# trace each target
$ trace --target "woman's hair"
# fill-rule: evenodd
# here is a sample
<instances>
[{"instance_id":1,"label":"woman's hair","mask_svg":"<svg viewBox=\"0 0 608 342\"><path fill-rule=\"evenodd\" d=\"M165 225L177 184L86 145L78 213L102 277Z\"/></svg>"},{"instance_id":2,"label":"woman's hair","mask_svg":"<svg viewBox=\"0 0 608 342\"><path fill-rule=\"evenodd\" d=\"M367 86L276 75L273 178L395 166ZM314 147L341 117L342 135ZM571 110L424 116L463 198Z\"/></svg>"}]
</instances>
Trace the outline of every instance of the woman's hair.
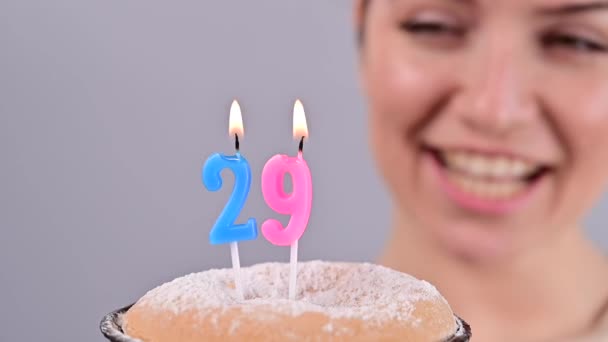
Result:
<instances>
[{"instance_id":1,"label":"woman's hair","mask_svg":"<svg viewBox=\"0 0 608 342\"><path fill-rule=\"evenodd\" d=\"M370 1L371 0L364 0L363 3L363 10L366 10L367 7Z\"/></svg>"},{"instance_id":2,"label":"woman's hair","mask_svg":"<svg viewBox=\"0 0 608 342\"><path fill-rule=\"evenodd\" d=\"M364 38L365 25L366 19L365 21L368 5L369 7L370 0L363 0L361 10L361 16L362 16L360 25L358 29L357 35L358 43L362 45Z\"/></svg>"}]
</instances>

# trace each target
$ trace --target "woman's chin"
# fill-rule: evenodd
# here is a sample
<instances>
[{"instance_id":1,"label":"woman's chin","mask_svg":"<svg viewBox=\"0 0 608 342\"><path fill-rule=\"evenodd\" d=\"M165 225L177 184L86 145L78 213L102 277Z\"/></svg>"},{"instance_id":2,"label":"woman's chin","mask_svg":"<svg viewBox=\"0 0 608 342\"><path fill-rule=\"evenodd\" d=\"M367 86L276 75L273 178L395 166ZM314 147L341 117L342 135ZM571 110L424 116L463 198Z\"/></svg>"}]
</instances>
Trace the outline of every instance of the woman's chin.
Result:
<instances>
[{"instance_id":1,"label":"woman's chin","mask_svg":"<svg viewBox=\"0 0 608 342\"><path fill-rule=\"evenodd\" d=\"M436 225L432 234L440 247L456 258L476 263L481 263L494 262L507 257L515 250L512 238L505 229L489 229L482 225L471 223L444 223Z\"/></svg>"}]
</instances>

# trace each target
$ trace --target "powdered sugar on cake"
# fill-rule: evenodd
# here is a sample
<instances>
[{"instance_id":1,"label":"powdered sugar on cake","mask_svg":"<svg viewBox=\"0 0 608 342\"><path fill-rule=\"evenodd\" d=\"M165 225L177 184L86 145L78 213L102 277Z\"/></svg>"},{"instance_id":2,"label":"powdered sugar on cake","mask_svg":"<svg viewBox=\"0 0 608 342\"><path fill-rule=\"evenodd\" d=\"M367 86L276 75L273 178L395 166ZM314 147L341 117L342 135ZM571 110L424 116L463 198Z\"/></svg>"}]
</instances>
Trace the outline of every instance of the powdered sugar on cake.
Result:
<instances>
[{"instance_id":1,"label":"powdered sugar on cake","mask_svg":"<svg viewBox=\"0 0 608 342\"><path fill-rule=\"evenodd\" d=\"M378 265L310 261L298 263L297 300L291 301L287 299L288 293L289 263L266 263L244 268L241 271L245 301L239 301L234 288L234 281L232 269L216 269L184 276L162 285L150 291L140 299L139 304L170 311L177 314L181 311L194 309L203 311L220 308L240 307L242 310L260 313L259 307L272 307L275 312L297 316L305 312L321 312L332 318L355 318L372 321L398 320L418 324L412 315L416 302L423 301L445 300L432 284ZM325 329L332 330L331 323Z\"/></svg>"}]
</instances>

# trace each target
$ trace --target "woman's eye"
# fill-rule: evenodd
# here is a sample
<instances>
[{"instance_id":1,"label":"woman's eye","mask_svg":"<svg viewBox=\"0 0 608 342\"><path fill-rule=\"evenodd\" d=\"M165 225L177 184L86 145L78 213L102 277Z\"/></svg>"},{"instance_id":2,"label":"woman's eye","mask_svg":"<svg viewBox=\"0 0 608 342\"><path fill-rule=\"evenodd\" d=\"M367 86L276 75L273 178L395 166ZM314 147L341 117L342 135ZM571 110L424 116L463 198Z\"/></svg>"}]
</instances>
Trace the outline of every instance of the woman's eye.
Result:
<instances>
[{"instance_id":1,"label":"woman's eye","mask_svg":"<svg viewBox=\"0 0 608 342\"><path fill-rule=\"evenodd\" d=\"M438 21L408 21L400 24L401 29L407 32L414 34L418 34L439 35L446 34L450 35L459 36L463 34L463 30L459 27Z\"/></svg>"},{"instance_id":2,"label":"woman's eye","mask_svg":"<svg viewBox=\"0 0 608 342\"><path fill-rule=\"evenodd\" d=\"M557 34L554 33L548 34L542 37L542 45L549 48L561 48L570 49L576 52L591 53L604 53L608 52L608 46L605 45L594 40L571 34L565 34L561 33Z\"/></svg>"}]
</instances>

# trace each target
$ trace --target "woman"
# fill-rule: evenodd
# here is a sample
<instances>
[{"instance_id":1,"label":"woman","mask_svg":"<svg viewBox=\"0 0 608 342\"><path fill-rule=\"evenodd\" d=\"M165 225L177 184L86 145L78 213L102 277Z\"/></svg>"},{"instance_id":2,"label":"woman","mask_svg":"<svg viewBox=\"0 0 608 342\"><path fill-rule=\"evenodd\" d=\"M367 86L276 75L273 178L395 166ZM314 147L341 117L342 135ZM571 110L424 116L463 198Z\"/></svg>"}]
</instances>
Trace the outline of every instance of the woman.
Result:
<instances>
[{"instance_id":1,"label":"woman","mask_svg":"<svg viewBox=\"0 0 608 342\"><path fill-rule=\"evenodd\" d=\"M475 341L608 341L608 260L584 235L579 222L601 195L608 177L608 38L608 1L584 0L356 0L356 21L360 36L360 68L363 87L369 100L371 144L380 170L394 198L394 227L381 263L434 283L445 296L455 311L472 324Z\"/></svg>"}]
</instances>

